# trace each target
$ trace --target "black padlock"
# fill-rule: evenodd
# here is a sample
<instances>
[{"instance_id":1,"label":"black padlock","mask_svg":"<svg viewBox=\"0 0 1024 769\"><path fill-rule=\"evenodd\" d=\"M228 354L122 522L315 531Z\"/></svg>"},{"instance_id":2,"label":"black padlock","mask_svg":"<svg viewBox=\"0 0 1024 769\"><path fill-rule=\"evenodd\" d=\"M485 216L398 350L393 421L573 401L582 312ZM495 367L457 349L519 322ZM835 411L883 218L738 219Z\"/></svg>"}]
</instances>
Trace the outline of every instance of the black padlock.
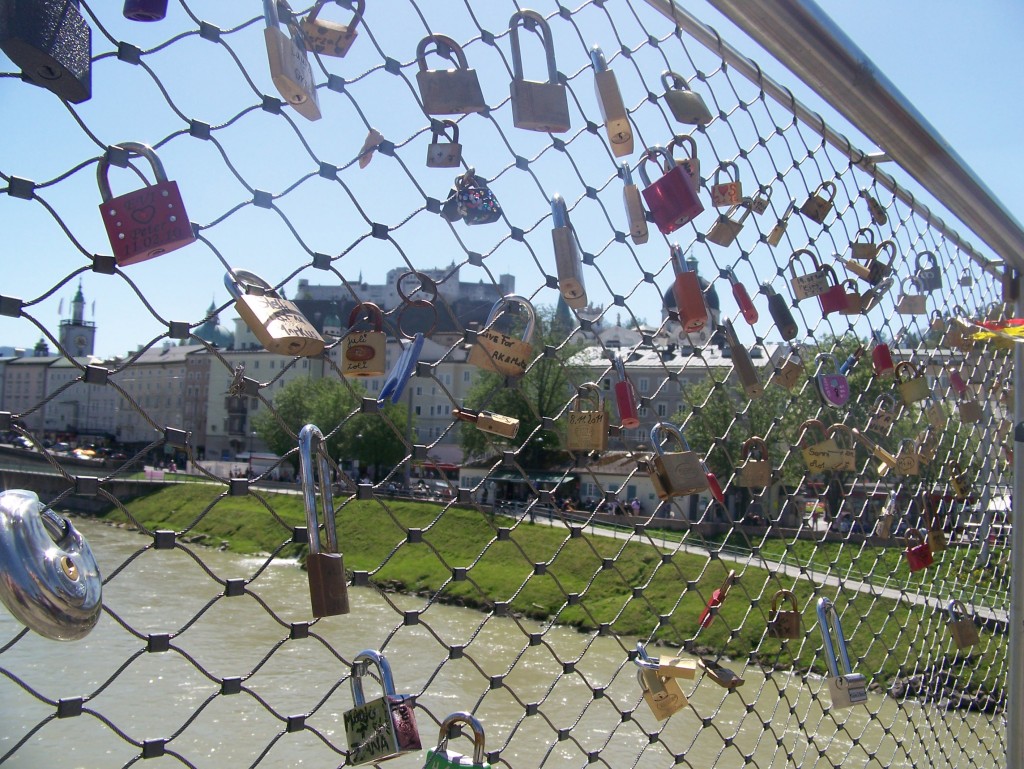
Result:
<instances>
[{"instance_id":1,"label":"black padlock","mask_svg":"<svg viewBox=\"0 0 1024 769\"><path fill-rule=\"evenodd\" d=\"M60 98L73 103L80 103L91 98L91 29L79 9L79 0L0 0L0 48L22 71L23 79L52 91Z\"/></svg>"}]
</instances>

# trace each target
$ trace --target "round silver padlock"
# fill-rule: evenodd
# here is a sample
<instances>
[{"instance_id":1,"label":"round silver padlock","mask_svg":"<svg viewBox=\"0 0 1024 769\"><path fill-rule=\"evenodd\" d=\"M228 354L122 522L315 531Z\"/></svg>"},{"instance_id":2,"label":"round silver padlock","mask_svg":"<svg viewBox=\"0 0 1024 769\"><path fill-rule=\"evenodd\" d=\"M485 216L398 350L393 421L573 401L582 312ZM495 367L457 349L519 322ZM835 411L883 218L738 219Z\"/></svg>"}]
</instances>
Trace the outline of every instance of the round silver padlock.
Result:
<instances>
[{"instance_id":1,"label":"round silver padlock","mask_svg":"<svg viewBox=\"0 0 1024 769\"><path fill-rule=\"evenodd\" d=\"M0 600L17 620L40 635L54 640L69 641L85 637L96 624L102 609L102 582L95 559L86 540L67 519L44 507L34 492L23 490L11 490L0 493Z\"/></svg>"}]
</instances>

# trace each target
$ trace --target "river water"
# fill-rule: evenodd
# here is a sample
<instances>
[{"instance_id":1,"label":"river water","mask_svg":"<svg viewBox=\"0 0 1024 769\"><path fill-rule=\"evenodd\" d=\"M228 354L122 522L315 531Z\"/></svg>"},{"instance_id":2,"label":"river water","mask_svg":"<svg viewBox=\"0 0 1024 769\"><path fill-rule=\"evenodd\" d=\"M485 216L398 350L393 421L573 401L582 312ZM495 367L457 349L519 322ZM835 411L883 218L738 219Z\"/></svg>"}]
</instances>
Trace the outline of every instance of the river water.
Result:
<instances>
[{"instance_id":1,"label":"river water","mask_svg":"<svg viewBox=\"0 0 1024 769\"><path fill-rule=\"evenodd\" d=\"M59 644L29 633L0 654L0 756L11 769L103 769L129 764L147 740L167 740L167 755L144 763L145 767L183 766L178 757L198 767L334 767L342 763L346 740L340 714L351 706L347 661L364 648L385 648L400 693L418 693L417 714L424 749L437 743L438 721L458 710L473 710L485 726L488 751L501 750L500 761L513 768L583 766L595 760L609 767L671 767L680 760L690 767L743 767L748 759L757 767L989 767L1003 762L1001 717L950 713L872 693L867 704L826 714L816 700L830 701L823 681L739 666L746 684L730 693L709 681L682 681L691 704L664 722L656 721L640 696L634 666L625 659L629 642L510 618L490 618L474 610L427 604L425 597L380 594L369 588L350 589L352 614L320 620L305 639L290 639L290 623L309 620L309 596L305 574L292 562L240 556L203 549L138 552L147 540L136 534L81 520L107 581L104 591L105 612L95 630L83 641ZM88 696L81 716L57 719L52 701ZM0 650L16 637L21 628L0 606ZM219 579L253 579L245 595L225 599ZM173 634L169 652L146 653L147 634ZM386 762L394 769L424 766L425 751ZM221 678L244 677L240 693L220 696ZM311 713L303 728L289 733L282 718ZM403 626L402 612L424 610L419 624ZM460 738L449 747L471 754L471 743ZM543 633L543 643L530 647L527 633ZM462 657L448 653L451 646L463 646ZM366 695L377 696L370 678ZM39 693L43 702L16 681Z\"/></svg>"}]
</instances>

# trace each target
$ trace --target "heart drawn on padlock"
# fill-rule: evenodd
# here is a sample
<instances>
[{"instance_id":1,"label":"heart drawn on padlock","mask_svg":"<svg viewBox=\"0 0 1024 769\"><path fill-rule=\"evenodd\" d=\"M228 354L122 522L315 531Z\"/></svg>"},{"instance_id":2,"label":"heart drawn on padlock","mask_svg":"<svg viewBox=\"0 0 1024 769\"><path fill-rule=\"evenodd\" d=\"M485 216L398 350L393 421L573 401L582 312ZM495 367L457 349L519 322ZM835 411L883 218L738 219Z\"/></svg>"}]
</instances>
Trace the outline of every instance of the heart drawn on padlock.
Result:
<instances>
[{"instance_id":1,"label":"heart drawn on padlock","mask_svg":"<svg viewBox=\"0 0 1024 769\"><path fill-rule=\"evenodd\" d=\"M846 376L829 374L824 376L819 379L821 392L823 396L828 402L837 407L842 406L847 402L850 396L850 389Z\"/></svg>"},{"instance_id":2,"label":"heart drawn on padlock","mask_svg":"<svg viewBox=\"0 0 1024 769\"><path fill-rule=\"evenodd\" d=\"M149 223L154 217L156 210L152 204L147 206L141 207L132 211L131 215L133 220L138 223L144 225Z\"/></svg>"}]
</instances>

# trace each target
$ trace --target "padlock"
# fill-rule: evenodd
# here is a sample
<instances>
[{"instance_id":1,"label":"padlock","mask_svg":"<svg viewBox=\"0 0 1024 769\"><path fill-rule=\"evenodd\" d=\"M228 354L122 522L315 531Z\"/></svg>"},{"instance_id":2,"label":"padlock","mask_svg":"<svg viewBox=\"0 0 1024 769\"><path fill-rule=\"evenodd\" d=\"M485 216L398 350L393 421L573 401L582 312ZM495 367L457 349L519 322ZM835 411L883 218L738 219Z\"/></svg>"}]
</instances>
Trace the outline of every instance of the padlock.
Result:
<instances>
[{"instance_id":1,"label":"padlock","mask_svg":"<svg viewBox=\"0 0 1024 769\"><path fill-rule=\"evenodd\" d=\"M615 74L609 69L602 49L595 44L589 51L595 75L595 92L613 155L617 157L626 157L634 152L634 139L632 129Z\"/></svg>"},{"instance_id":2,"label":"padlock","mask_svg":"<svg viewBox=\"0 0 1024 769\"><path fill-rule=\"evenodd\" d=\"M704 209L690 178L684 169L676 164L671 154L661 146L655 146L645 152L641 159L638 171L645 185L642 194L654 221L663 234L670 234L698 216ZM664 174L652 184L645 168L646 162L659 157L664 160Z\"/></svg>"},{"instance_id":3,"label":"padlock","mask_svg":"<svg viewBox=\"0 0 1024 769\"><path fill-rule=\"evenodd\" d=\"M638 680L642 689L643 697L657 720L664 720L687 705L688 701L681 689L676 679L659 675L656 669L641 666L638 672Z\"/></svg>"},{"instance_id":4,"label":"padlock","mask_svg":"<svg viewBox=\"0 0 1024 769\"><path fill-rule=\"evenodd\" d=\"M796 201L791 199L783 215L765 238L766 242L773 247L778 246L788 226L788 221L795 209Z\"/></svg>"},{"instance_id":5,"label":"padlock","mask_svg":"<svg viewBox=\"0 0 1024 769\"><path fill-rule=\"evenodd\" d=\"M927 404L923 407L923 411L928 422L935 430L942 430L946 427L947 416L942 404L937 400L932 397L930 392Z\"/></svg>"},{"instance_id":6,"label":"padlock","mask_svg":"<svg viewBox=\"0 0 1024 769\"><path fill-rule=\"evenodd\" d=\"M901 291L896 306L896 312L905 315L927 315L926 295L922 293L908 293L906 287L908 283L913 287L918 287L918 284L914 278L908 277L903 280L901 284Z\"/></svg>"},{"instance_id":7,"label":"padlock","mask_svg":"<svg viewBox=\"0 0 1024 769\"><path fill-rule=\"evenodd\" d=\"M947 321L939 310L933 310L930 316L929 329L929 333L936 334L941 334L947 326Z\"/></svg>"},{"instance_id":8,"label":"padlock","mask_svg":"<svg viewBox=\"0 0 1024 769\"><path fill-rule=\"evenodd\" d=\"M432 121L431 141L427 149L426 166L433 168L447 168L460 167L462 160L462 147L459 141L459 128L456 122L447 119L439 121ZM442 136L449 141L440 142Z\"/></svg>"},{"instance_id":9,"label":"padlock","mask_svg":"<svg viewBox=\"0 0 1024 769\"><path fill-rule=\"evenodd\" d=\"M724 274L730 284L734 298L735 299L743 317L751 326L755 325L759 319L759 314L745 286L739 281L732 268L726 268Z\"/></svg>"},{"instance_id":10,"label":"padlock","mask_svg":"<svg viewBox=\"0 0 1024 769\"><path fill-rule=\"evenodd\" d=\"M824 317L836 312L841 313L849 307L849 300L845 288L839 281L834 269L830 266L825 266L820 269L827 275L831 277L826 290L818 295L819 302Z\"/></svg>"},{"instance_id":11,"label":"padlock","mask_svg":"<svg viewBox=\"0 0 1024 769\"><path fill-rule=\"evenodd\" d=\"M898 384L898 388L904 401L908 405L924 400L930 396L930 390L926 379L910 361L902 361L894 367L894 376Z\"/></svg>"},{"instance_id":12,"label":"padlock","mask_svg":"<svg viewBox=\"0 0 1024 769\"><path fill-rule=\"evenodd\" d=\"M855 281L851 280L844 281L842 285L846 295L847 305L841 312L841 314L849 316L861 315L863 311L863 298Z\"/></svg>"},{"instance_id":13,"label":"padlock","mask_svg":"<svg viewBox=\"0 0 1024 769\"><path fill-rule=\"evenodd\" d=\"M134 21L145 22L159 21L165 18L168 4L168 0L126 0L123 9L123 16L127 19Z\"/></svg>"},{"instance_id":14,"label":"padlock","mask_svg":"<svg viewBox=\"0 0 1024 769\"><path fill-rule=\"evenodd\" d=\"M962 319L967 316L966 311L959 306L954 306L953 315L950 317L941 341L939 346L965 351L969 351L973 349L973 340L969 339L965 333L967 327Z\"/></svg>"},{"instance_id":15,"label":"padlock","mask_svg":"<svg viewBox=\"0 0 1024 769\"><path fill-rule=\"evenodd\" d=\"M616 372L617 380L613 386L620 423L623 429L634 429L640 426L638 411L637 398L635 389L625 370L624 364L620 356L615 356L613 363Z\"/></svg>"},{"instance_id":16,"label":"padlock","mask_svg":"<svg viewBox=\"0 0 1024 769\"><path fill-rule=\"evenodd\" d=\"M580 257L575 233L569 221L567 208L562 196L556 193L552 196L552 238L559 288L562 298L570 309L584 309L587 305L587 296Z\"/></svg>"},{"instance_id":17,"label":"padlock","mask_svg":"<svg viewBox=\"0 0 1024 769\"><path fill-rule=\"evenodd\" d=\"M820 597L817 603L817 616L822 636L829 676L827 682L833 709L847 708L867 701L867 680L863 675L853 673L839 615L833 603L827 597ZM833 644L833 633L836 639Z\"/></svg>"},{"instance_id":18,"label":"padlock","mask_svg":"<svg viewBox=\"0 0 1024 769\"><path fill-rule=\"evenodd\" d=\"M264 31L270 71L273 82L283 100L290 105L301 115L311 121L320 120L321 114L317 92L302 33L296 22L287 0L263 0L266 27ZM280 28L280 8L286 12L289 35L285 35Z\"/></svg>"},{"instance_id":19,"label":"padlock","mask_svg":"<svg viewBox=\"0 0 1024 769\"><path fill-rule=\"evenodd\" d=\"M983 419L983 411L977 400L969 396L968 387L957 370L950 368L948 372L951 386L956 396L958 411L961 421L966 424L973 424L979 422Z\"/></svg>"},{"instance_id":20,"label":"padlock","mask_svg":"<svg viewBox=\"0 0 1024 769\"><path fill-rule=\"evenodd\" d=\"M829 274L820 263L817 254L807 249L801 249L794 252L789 260L790 282L797 302L814 296L818 296L829 290L830 286L828 279ZM800 264L801 270L805 269L802 264L801 255L807 255L815 269L811 273L796 275L796 265Z\"/></svg>"},{"instance_id":21,"label":"padlock","mask_svg":"<svg viewBox=\"0 0 1024 769\"><path fill-rule=\"evenodd\" d=\"M662 85L666 90L665 99L675 119L680 123L692 125L707 125L712 119L712 115L702 97L697 93L689 88L684 78L672 71L664 71L661 76Z\"/></svg>"},{"instance_id":22,"label":"padlock","mask_svg":"<svg viewBox=\"0 0 1024 769\"><path fill-rule=\"evenodd\" d=\"M651 657L646 650L642 642L637 642L637 654L635 661L638 666L650 669L656 670L658 675L667 678L683 678L693 680L696 676L699 665L698 661L693 658L671 657Z\"/></svg>"},{"instance_id":23,"label":"padlock","mask_svg":"<svg viewBox=\"0 0 1024 769\"><path fill-rule=\"evenodd\" d=\"M306 560L312 613L316 618L346 614L350 611L343 557L339 549L332 486L332 472L323 435L316 425L307 424L299 432L300 473L307 526L308 555ZM323 515L326 550L321 550L315 491L318 481ZM314 451L316 456L316 465L314 465Z\"/></svg>"},{"instance_id":24,"label":"padlock","mask_svg":"<svg viewBox=\"0 0 1024 769\"><path fill-rule=\"evenodd\" d=\"M463 711L454 713L445 718L441 724L437 746L433 749L428 750L424 769L490 769L491 765L486 761L484 728L479 720L471 714ZM452 727L460 723L469 725L473 736L473 756L464 755L448 748L449 734Z\"/></svg>"},{"instance_id":25,"label":"padlock","mask_svg":"<svg viewBox=\"0 0 1024 769\"><path fill-rule=\"evenodd\" d=\"M263 347L271 353L293 356L311 357L321 355L326 342L308 321L294 303L281 297L266 281L249 271L240 269L229 269L224 278L225 285L235 300L236 311Z\"/></svg>"},{"instance_id":26,"label":"padlock","mask_svg":"<svg viewBox=\"0 0 1024 769\"><path fill-rule=\"evenodd\" d=\"M710 626L727 597L730 589L735 583L737 579L735 570L730 570L719 588L713 591L712 595L708 600L698 620L699 628L704 629Z\"/></svg>"},{"instance_id":27,"label":"padlock","mask_svg":"<svg viewBox=\"0 0 1024 769\"><path fill-rule=\"evenodd\" d=\"M688 153L683 157L675 159L676 165L681 166L689 177L694 189L698 194L701 185L700 164L697 152L697 146L693 137L688 134L676 134L667 148L670 154L674 155L676 146Z\"/></svg>"},{"instance_id":28,"label":"padlock","mask_svg":"<svg viewBox=\"0 0 1024 769\"><path fill-rule=\"evenodd\" d=\"M759 192L750 199L750 206L755 214L762 215L767 211L772 195L773 188L770 186L759 188Z\"/></svg>"},{"instance_id":29,"label":"padlock","mask_svg":"<svg viewBox=\"0 0 1024 769\"><path fill-rule=\"evenodd\" d=\"M879 286L892 274L892 267L895 261L897 254L895 243L891 240L885 240L878 244L876 257L871 260L867 265L868 269L868 273L866 277L867 282L873 286ZM889 258L886 262L882 257L883 252L887 253Z\"/></svg>"},{"instance_id":30,"label":"padlock","mask_svg":"<svg viewBox=\"0 0 1024 769\"><path fill-rule=\"evenodd\" d=\"M947 463L947 470L949 477L949 482L953 490L957 501L965 501L970 497L972 490L970 482L965 473L956 462L951 461Z\"/></svg>"},{"instance_id":31,"label":"padlock","mask_svg":"<svg viewBox=\"0 0 1024 769\"><path fill-rule=\"evenodd\" d=\"M842 460L839 447L835 440L827 436L824 424L818 420L806 420L800 426L798 443L809 472L818 473L828 472L835 469ZM810 446L804 446L803 441L806 435L812 428L816 430L821 434L822 440Z\"/></svg>"},{"instance_id":32,"label":"padlock","mask_svg":"<svg viewBox=\"0 0 1024 769\"><path fill-rule=\"evenodd\" d=\"M768 303L769 311L775 325L783 340L790 341L799 334L799 328L793 316L786 299L781 295L770 285L766 283L761 286L762 292L766 294Z\"/></svg>"},{"instance_id":33,"label":"padlock","mask_svg":"<svg viewBox=\"0 0 1024 769\"><path fill-rule=\"evenodd\" d=\"M905 534L905 539L908 545L904 553L911 572L921 571L934 563L932 553L920 530L915 528L908 528Z\"/></svg>"},{"instance_id":34,"label":"padlock","mask_svg":"<svg viewBox=\"0 0 1024 769\"><path fill-rule=\"evenodd\" d=\"M735 163L730 161L721 164L716 171L711 189L711 199L713 207L738 206L743 201L739 170ZM723 171L726 172L727 181L721 181ZM731 167L732 173L728 172Z\"/></svg>"},{"instance_id":35,"label":"padlock","mask_svg":"<svg viewBox=\"0 0 1024 769\"><path fill-rule=\"evenodd\" d=\"M696 453L690 450L680 429L666 423L658 422L652 428L650 434L654 454L646 463L657 497L663 501L678 496L698 494L709 489L709 479L702 462ZM678 452L665 453L661 447L662 433L674 437L683 450Z\"/></svg>"},{"instance_id":36,"label":"padlock","mask_svg":"<svg viewBox=\"0 0 1024 769\"><path fill-rule=\"evenodd\" d=\"M908 438L900 441L898 450L895 456L896 460L895 471L898 475L907 476L917 476L920 472L920 464L915 441Z\"/></svg>"},{"instance_id":37,"label":"padlock","mask_svg":"<svg viewBox=\"0 0 1024 769\"><path fill-rule=\"evenodd\" d=\"M937 453L939 442L938 432L929 426L919 435L916 442L919 459L922 464L928 464L933 461Z\"/></svg>"},{"instance_id":38,"label":"padlock","mask_svg":"<svg viewBox=\"0 0 1024 769\"><path fill-rule=\"evenodd\" d=\"M823 181L809 197L800 208L800 213L818 224L823 224L825 219L833 207L837 191L836 185L830 181ZM830 191L828 197L823 196L825 191Z\"/></svg>"},{"instance_id":39,"label":"padlock","mask_svg":"<svg viewBox=\"0 0 1024 769\"><path fill-rule=\"evenodd\" d=\"M730 351L734 370L748 398L753 399L762 397L764 390L749 352L745 346L741 343L736 333L731 320L725 319L722 324L725 335L726 342Z\"/></svg>"},{"instance_id":40,"label":"padlock","mask_svg":"<svg viewBox=\"0 0 1024 769\"><path fill-rule=\"evenodd\" d=\"M580 385L571 409L568 413L567 438L567 448L571 451L606 451L608 442L608 415L604 406L604 395L597 383L589 382ZM596 405L596 409L583 410L582 402L588 394Z\"/></svg>"},{"instance_id":41,"label":"padlock","mask_svg":"<svg viewBox=\"0 0 1024 769\"><path fill-rule=\"evenodd\" d=\"M737 469L736 485L743 487L767 487L771 485L772 473L772 467L766 442L761 437L753 436L745 441L741 446L740 455L742 463ZM753 459L750 455L752 449L756 450L758 457Z\"/></svg>"},{"instance_id":42,"label":"padlock","mask_svg":"<svg viewBox=\"0 0 1024 769\"><path fill-rule=\"evenodd\" d=\"M896 468L896 457L881 446L875 443L871 440L863 433L855 428L850 429L856 440L864 445L872 454L876 459L880 460L877 471L880 476L886 476L891 469Z\"/></svg>"},{"instance_id":43,"label":"padlock","mask_svg":"<svg viewBox=\"0 0 1024 769\"><path fill-rule=\"evenodd\" d=\"M874 530L875 536L887 540L891 538L892 528L895 518L894 510L895 506L895 498L891 495L887 501L886 506L883 512L877 520Z\"/></svg>"},{"instance_id":44,"label":"padlock","mask_svg":"<svg viewBox=\"0 0 1024 769\"><path fill-rule=\"evenodd\" d=\"M621 175L624 183L623 192L623 200L630 237L635 245L645 244L649 238L649 230L639 189L634 182L629 164L624 162L621 167Z\"/></svg>"},{"instance_id":45,"label":"padlock","mask_svg":"<svg viewBox=\"0 0 1024 769\"><path fill-rule=\"evenodd\" d=\"M882 434L887 434L895 420L897 415L898 404L893 396L888 393L883 393L877 397L874 403L874 409L869 419L866 429Z\"/></svg>"},{"instance_id":46,"label":"padlock","mask_svg":"<svg viewBox=\"0 0 1024 769\"><path fill-rule=\"evenodd\" d=\"M707 325L710 315L696 271L690 269L682 249L678 244L671 244L670 249L670 256L675 274L672 292L683 333L687 334L700 332Z\"/></svg>"},{"instance_id":47,"label":"padlock","mask_svg":"<svg viewBox=\"0 0 1024 769\"><path fill-rule=\"evenodd\" d=\"M833 469L840 471L855 472L857 468L856 461L856 448L854 436L851 428L841 423L836 423L829 426L826 435L834 441L837 447L837 452ZM839 435L845 436L845 440L840 442Z\"/></svg>"},{"instance_id":48,"label":"padlock","mask_svg":"<svg viewBox=\"0 0 1024 769\"><path fill-rule=\"evenodd\" d=\"M391 668L384 655L378 651L367 649L357 654L353 661L350 685L354 708L343 712L343 721L349 748L346 765L356 765L375 763L422 749L415 717L414 696L397 694ZM369 702L366 701L362 683L370 665L377 668L383 692L382 696Z\"/></svg>"},{"instance_id":49,"label":"padlock","mask_svg":"<svg viewBox=\"0 0 1024 769\"><path fill-rule=\"evenodd\" d=\"M733 671L725 667L718 662L707 658L701 658L700 664L709 680L725 689L734 689L744 684L744 679Z\"/></svg>"},{"instance_id":50,"label":"padlock","mask_svg":"<svg viewBox=\"0 0 1024 769\"><path fill-rule=\"evenodd\" d=\"M927 533L927 543L930 550L933 554L939 553L947 549L947 539L942 527L942 521L934 514L933 509L928 492L922 492L920 497L926 520L928 524Z\"/></svg>"},{"instance_id":51,"label":"padlock","mask_svg":"<svg viewBox=\"0 0 1024 769\"><path fill-rule=\"evenodd\" d=\"M787 390L792 390L800 384L804 379L804 367L798 351L793 347L781 366L776 366L774 370L772 382Z\"/></svg>"},{"instance_id":52,"label":"padlock","mask_svg":"<svg viewBox=\"0 0 1024 769\"><path fill-rule=\"evenodd\" d=\"M474 423L480 431L511 439L516 437L520 424L518 419L498 414L488 411L476 411L463 408L452 408L452 414L455 419Z\"/></svg>"},{"instance_id":53,"label":"padlock","mask_svg":"<svg viewBox=\"0 0 1024 769\"><path fill-rule=\"evenodd\" d=\"M830 361L834 373L826 373L823 365L819 365L819 371L815 377L816 388L823 404L833 406L838 408L844 406L850 398L850 387L846 376L840 373L838 363L834 355L821 353L817 355L816 359L820 364Z\"/></svg>"},{"instance_id":54,"label":"padlock","mask_svg":"<svg viewBox=\"0 0 1024 769\"><path fill-rule=\"evenodd\" d=\"M929 250L916 254L915 265L915 280L920 289L926 294L943 288L942 272L935 254Z\"/></svg>"},{"instance_id":55,"label":"padlock","mask_svg":"<svg viewBox=\"0 0 1024 769\"><path fill-rule=\"evenodd\" d=\"M0 492L0 599L12 616L26 627L46 638L59 641L73 641L85 637L97 623L102 612L102 579L94 556L86 539L68 520L42 504L33 490L10 489Z\"/></svg>"},{"instance_id":56,"label":"padlock","mask_svg":"<svg viewBox=\"0 0 1024 769\"><path fill-rule=\"evenodd\" d=\"M81 103L91 98L91 28L79 8L79 0L0 0L0 48L21 71L23 78L34 84L49 90L62 99L72 103Z\"/></svg>"},{"instance_id":57,"label":"padlock","mask_svg":"<svg viewBox=\"0 0 1024 769\"><path fill-rule=\"evenodd\" d=\"M876 258L878 251L878 246L875 241L875 232L869 228L862 228L855 233L855 237L850 246L853 259L866 262L872 261ZM847 265L860 276L867 280L868 275L866 268L863 274L855 268L859 266L855 261L853 265Z\"/></svg>"},{"instance_id":58,"label":"padlock","mask_svg":"<svg viewBox=\"0 0 1024 769\"><path fill-rule=\"evenodd\" d=\"M486 321L485 327L476 333L476 340L467 359L469 363L487 371L495 371L503 376L516 377L523 375L533 356L533 351L531 342L536 321L535 311L532 304L525 298L518 295L510 294L501 298L493 305ZM505 333L494 330L493 323L512 306L517 304L525 311L527 318L521 339L517 339Z\"/></svg>"},{"instance_id":59,"label":"padlock","mask_svg":"<svg viewBox=\"0 0 1024 769\"><path fill-rule=\"evenodd\" d=\"M720 246L727 247L733 243L743 227L744 221L752 212L747 202L731 207L726 213L719 216L715 223L705 236L705 240ZM739 219L731 218L739 208L745 209Z\"/></svg>"},{"instance_id":60,"label":"padlock","mask_svg":"<svg viewBox=\"0 0 1024 769\"><path fill-rule=\"evenodd\" d=\"M802 619L795 594L788 590L783 589L776 592L773 598L767 626L767 633L768 637L780 639L799 639L802 634ZM788 601L790 608L785 610L779 608L780 601Z\"/></svg>"},{"instance_id":61,"label":"padlock","mask_svg":"<svg viewBox=\"0 0 1024 769\"><path fill-rule=\"evenodd\" d=\"M512 15L509 24L513 69L513 79L510 86L513 123L516 128L553 133L567 132L571 126L566 88L560 81L556 66L554 46L550 28L542 16L534 10L522 10ZM548 78L547 82L528 81L524 79L519 37L519 26L536 32L540 37L544 48Z\"/></svg>"},{"instance_id":62,"label":"padlock","mask_svg":"<svg viewBox=\"0 0 1024 769\"><path fill-rule=\"evenodd\" d=\"M948 624L954 643L959 650L967 649L978 644L980 640L977 627L963 603L957 599L952 599L948 602L947 611L950 619Z\"/></svg>"},{"instance_id":63,"label":"padlock","mask_svg":"<svg viewBox=\"0 0 1024 769\"><path fill-rule=\"evenodd\" d=\"M475 174L475 169L471 166L465 173L457 177L446 201L441 210L441 215L450 222L461 220L470 226L493 223L501 219L502 211L495 195L489 188L485 180Z\"/></svg>"},{"instance_id":64,"label":"padlock","mask_svg":"<svg viewBox=\"0 0 1024 769\"><path fill-rule=\"evenodd\" d=\"M891 276L884 279L867 291L861 297L861 302L862 314L866 314L875 308L889 291L893 284L893 279Z\"/></svg>"},{"instance_id":65,"label":"padlock","mask_svg":"<svg viewBox=\"0 0 1024 769\"><path fill-rule=\"evenodd\" d=\"M893 377L895 373L895 366L889 346L881 342L877 342L872 349L872 365L875 376L879 378L884 378Z\"/></svg>"},{"instance_id":66,"label":"padlock","mask_svg":"<svg viewBox=\"0 0 1024 769\"><path fill-rule=\"evenodd\" d=\"M877 200L866 189L862 189L859 194L866 199L869 211L869 214L873 224L877 226L881 226L886 224L888 220L887 214L885 210Z\"/></svg>"},{"instance_id":67,"label":"padlock","mask_svg":"<svg viewBox=\"0 0 1024 769\"><path fill-rule=\"evenodd\" d=\"M354 0L355 7L353 17L347 25L319 19L319 14L328 0L317 0L302 22L301 27L307 49L312 52L324 56L345 57L357 35L358 24L362 21L365 10L365 0Z\"/></svg>"},{"instance_id":68,"label":"padlock","mask_svg":"<svg viewBox=\"0 0 1024 769\"><path fill-rule=\"evenodd\" d=\"M150 146L134 142L123 142L107 150L97 165L97 180L102 200L99 209L117 265L122 267L153 258L190 244L196 239L176 182L168 181L162 163ZM149 161L157 183L113 198L107 177L112 149L137 155Z\"/></svg>"},{"instance_id":69,"label":"padlock","mask_svg":"<svg viewBox=\"0 0 1024 769\"><path fill-rule=\"evenodd\" d=\"M344 376L357 377L383 376L386 369L386 335L383 331L383 315L379 307L373 302L361 302L352 309L348 321L349 330L342 344L342 361L341 372ZM372 326L372 330L356 330L355 326L364 312Z\"/></svg>"},{"instance_id":70,"label":"padlock","mask_svg":"<svg viewBox=\"0 0 1024 769\"><path fill-rule=\"evenodd\" d=\"M447 115L477 113L487 109L476 71L469 68L463 49L451 38L441 35L429 35L420 41L417 48L416 60L419 68L416 77L424 112L428 115ZM427 49L432 43L438 55L454 63L455 69L437 70L428 70L426 62Z\"/></svg>"},{"instance_id":71,"label":"padlock","mask_svg":"<svg viewBox=\"0 0 1024 769\"><path fill-rule=\"evenodd\" d=\"M962 287L972 287L974 284L974 279L969 267L965 267L961 272L957 283Z\"/></svg>"}]
</instances>

